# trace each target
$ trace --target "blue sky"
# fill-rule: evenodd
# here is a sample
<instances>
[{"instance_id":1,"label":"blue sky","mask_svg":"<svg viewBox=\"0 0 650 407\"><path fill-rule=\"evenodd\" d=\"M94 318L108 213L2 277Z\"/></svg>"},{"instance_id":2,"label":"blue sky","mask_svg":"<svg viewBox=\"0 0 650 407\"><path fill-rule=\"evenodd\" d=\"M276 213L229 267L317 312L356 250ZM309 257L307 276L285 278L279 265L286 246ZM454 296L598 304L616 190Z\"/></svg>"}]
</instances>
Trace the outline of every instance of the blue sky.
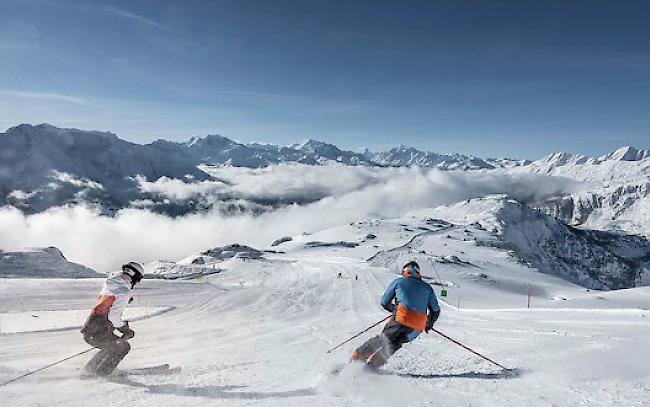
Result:
<instances>
[{"instance_id":1,"label":"blue sky","mask_svg":"<svg viewBox=\"0 0 650 407\"><path fill-rule=\"evenodd\" d=\"M439 152L460 152L478 155L535 158L559 149L597 156L625 143L641 148L650 148L650 3L622 1L317 1L126 1L0 0L0 128L6 128L22 122L114 131L123 138L142 143L158 138L185 140L192 135L219 134L241 141L257 141L289 144L313 137L351 149L367 146L375 150L403 143Z\"/></svg>"}]
</instances>

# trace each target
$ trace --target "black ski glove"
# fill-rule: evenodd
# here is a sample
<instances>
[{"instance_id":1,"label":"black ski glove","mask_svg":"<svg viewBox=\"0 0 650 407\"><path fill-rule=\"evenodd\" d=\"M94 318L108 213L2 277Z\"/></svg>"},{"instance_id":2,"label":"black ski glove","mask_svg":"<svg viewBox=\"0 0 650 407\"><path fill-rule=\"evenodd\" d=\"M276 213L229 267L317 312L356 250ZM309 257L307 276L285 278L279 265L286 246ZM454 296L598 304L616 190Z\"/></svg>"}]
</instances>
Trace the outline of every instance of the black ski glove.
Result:
<instances>
[{"instance_id":1,"label":"black ski glove","mask_svg":"<svg viewBox=\"0 0 650 407\"><path fill-rule=\"evenodd\" d=\"M125 340L129 340L135 336L135 331L131 330L128 324L128 322L125 322L125 325L117 329L118 331L122 333L122 337L121 338Z\"/></svg>"},{"instance_id":2,"label":"black ski glove","mask_svg":"<svg viewBox=\"0 0 650 407\"><path fill-rule=\"evenodd\" d=\"M440 314L440 310L433 312L429 312L425 328L425 333L427 333L432 329L434 324L438 318Z\"/></svg>"},{"instance_id":3,"label":"black ski glove","mask_svg":"<svg viewBox=\"0 0 650 407\"><path fill-rule=\"evenodd\" d=\"M387 304L382 304L383 308L387 310L388 312L393 313L395 310L395 306L392 302Z\"/></svg>"}]
</instances>

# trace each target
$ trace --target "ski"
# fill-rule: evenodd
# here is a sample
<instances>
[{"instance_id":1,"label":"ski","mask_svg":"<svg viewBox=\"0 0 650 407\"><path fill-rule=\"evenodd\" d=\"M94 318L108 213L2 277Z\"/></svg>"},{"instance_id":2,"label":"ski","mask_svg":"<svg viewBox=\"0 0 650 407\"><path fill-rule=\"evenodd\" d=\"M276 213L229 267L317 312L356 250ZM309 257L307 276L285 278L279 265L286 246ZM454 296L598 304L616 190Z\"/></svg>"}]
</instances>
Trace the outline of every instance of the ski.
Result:
<instances>
[{"instance_id":1,"label":"ski","mask_svg":"<svg viewBox=\"0 0 650 407\"><path fill-rule=\"evenodd\" d=\"M166 374L171 374L176 373L181 371L180 367L173 368L168 364L163 364L145 367L128 369L120 370L117 371L117 375L123 376L130 375Z\"/></svg>"}]
</instances>

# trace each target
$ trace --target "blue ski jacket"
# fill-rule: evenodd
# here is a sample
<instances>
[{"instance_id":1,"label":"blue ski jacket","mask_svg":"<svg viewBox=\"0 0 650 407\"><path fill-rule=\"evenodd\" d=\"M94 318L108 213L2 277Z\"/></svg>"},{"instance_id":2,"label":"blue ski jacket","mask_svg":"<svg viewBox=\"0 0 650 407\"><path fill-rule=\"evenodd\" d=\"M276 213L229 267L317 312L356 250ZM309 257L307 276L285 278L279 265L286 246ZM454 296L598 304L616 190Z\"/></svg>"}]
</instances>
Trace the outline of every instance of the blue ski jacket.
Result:
<instances>
[{"instance_id":1,"label":"blue ski jacket","mask_svg":"<svg viewBox=\"0 0 650 407\"><path fill-rule=\"evenodd\" d=\"M390 284L381 298L380 303L387 310L396 314L395 318L396 322L409 327L419 332L423 332L427 318L427 309L430 313L439 311L440 309L435 293L431 286L419 278L405 274L404 277L396 279ZM392 303L394 299L396 303L396 308Z\"/></svg>"}]
</instances>

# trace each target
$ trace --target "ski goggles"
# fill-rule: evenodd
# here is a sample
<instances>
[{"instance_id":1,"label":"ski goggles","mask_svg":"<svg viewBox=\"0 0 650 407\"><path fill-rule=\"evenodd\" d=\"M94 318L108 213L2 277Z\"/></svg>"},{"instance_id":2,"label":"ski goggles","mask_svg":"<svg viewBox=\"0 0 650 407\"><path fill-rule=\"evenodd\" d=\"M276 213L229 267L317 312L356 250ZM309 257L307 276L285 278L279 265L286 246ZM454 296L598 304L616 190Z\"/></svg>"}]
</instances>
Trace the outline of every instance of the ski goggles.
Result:
<instances>
[{"instance_id":1,"label":"ski goggles","mask_svg":"<svg viewBox=\"0 0 650 407\"><path fill-rule=\"evenodd\" d=\"M412 265L408 265L403 269L408 271L411 273L416 274L420 273L420 269L418 266Z\"/></svg>"},{"instance_id":2,"label":"ski goggles","mask_svg":"<svg viewBox=\"0 0 650 407\"><path fill-rule=\"evenodd\" d=\"M122 272L128 275L137 282L139 282L142 278L142 274L137 270L133 267L129 265L124 265L122 268Z\"/></svg>"}]
</instances>

